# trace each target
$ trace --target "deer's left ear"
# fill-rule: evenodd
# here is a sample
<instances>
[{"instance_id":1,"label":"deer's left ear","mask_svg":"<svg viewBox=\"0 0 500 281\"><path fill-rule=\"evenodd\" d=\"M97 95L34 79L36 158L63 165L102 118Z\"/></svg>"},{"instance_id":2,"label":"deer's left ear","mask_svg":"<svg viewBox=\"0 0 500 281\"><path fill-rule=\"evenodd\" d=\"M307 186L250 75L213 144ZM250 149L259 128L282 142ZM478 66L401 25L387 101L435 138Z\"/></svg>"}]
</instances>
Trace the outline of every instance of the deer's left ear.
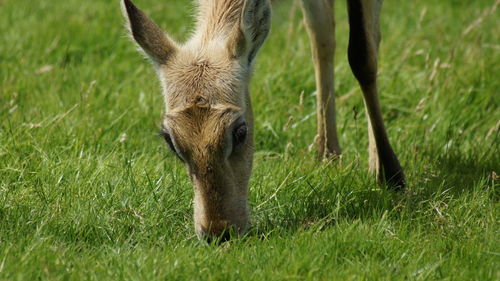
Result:
<instances>
[{"instance_id":1,"label":"deer's left ear","mask_svg":"<svg viewBox=\"0 0 500 281\"><path fill-rule=\"evenodd\" d=\"M174 41L171 40L158 26L155 22L148 18L144 12L139 9L129 0L121 0L122 11L128 23L128 28L132 36L135 41L154 63L158 65L165 64L170 56L176 51L177 47Z\"/></svg>"},{"instance_id":2,"label":"deer's left ear","mask_svg":"<svg viewBox=\"0 0 500 281\"><path fill-rule=\"evenodd\" d=\"M250 65L251 65L258 51L263 44L270 30L271 24L271 6L269 0L245 0L239 23L235 25L228 42L228 48L231 55L236 58L244 60Z\"/></svg>"}]
</instances>

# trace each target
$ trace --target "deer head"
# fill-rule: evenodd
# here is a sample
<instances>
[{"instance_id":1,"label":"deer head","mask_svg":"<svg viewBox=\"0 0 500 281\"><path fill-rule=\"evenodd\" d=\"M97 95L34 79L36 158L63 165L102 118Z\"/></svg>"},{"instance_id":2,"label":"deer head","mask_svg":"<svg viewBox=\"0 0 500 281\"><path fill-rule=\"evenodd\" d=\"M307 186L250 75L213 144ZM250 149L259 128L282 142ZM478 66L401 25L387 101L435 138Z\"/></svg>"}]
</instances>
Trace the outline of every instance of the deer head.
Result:
<instances>
[{"instance_id":1,"label":"deer head","mask_svg":"<svg viewBox=\"0 0 500 281\"><path fill-rule=\"evenodd\" d=\"M268 0L200 0L196 29L192 37L183 44L176 43L129 0L122 0L122 8L131 36L154 65L163 89L165 112L162 122L162 133L169 147L185 165L194 187L194 220L196 233L200 238L205 237L210 239L220 235L224 240L231 229L238 234L244 233L248 227L249 215L247 200L248 183L252 168L253 146L253 117L249 93L249 84L253 62L258 51L264 42L270 29L270 5Z\"/></svg>"}]
</instances>

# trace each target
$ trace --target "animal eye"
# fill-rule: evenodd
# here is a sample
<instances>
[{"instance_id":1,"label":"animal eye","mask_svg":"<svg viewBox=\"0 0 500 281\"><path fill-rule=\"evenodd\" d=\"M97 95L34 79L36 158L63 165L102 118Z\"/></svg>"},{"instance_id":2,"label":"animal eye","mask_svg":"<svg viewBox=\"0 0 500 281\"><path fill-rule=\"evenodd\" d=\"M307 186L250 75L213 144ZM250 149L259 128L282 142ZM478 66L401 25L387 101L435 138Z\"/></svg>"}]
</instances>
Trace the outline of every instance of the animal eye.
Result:
<instances>
[{"instance_id":1,"label":"animal eye","mask_svg":"<svg viewBox=\"0 0 500 281\"><path fill-rule=\"evenodd\" d=\"M233 145L236 146L243 143L245 141L247 134L247 124L245 123L243 123L239 125L233 130Z\"/></svg>"},{"instance_id":2,"label":"animal eye","mask_svg":"<svg viewBox=\"0 0 500 281\"><path fill-rule=\"evenodd\" d=\"M172 141L171 137L169 133L166 129L162 129L160 133L160 137L161 135L167 143L170 149L178 156L179 156Z\"/></svg>"}]
</instances>

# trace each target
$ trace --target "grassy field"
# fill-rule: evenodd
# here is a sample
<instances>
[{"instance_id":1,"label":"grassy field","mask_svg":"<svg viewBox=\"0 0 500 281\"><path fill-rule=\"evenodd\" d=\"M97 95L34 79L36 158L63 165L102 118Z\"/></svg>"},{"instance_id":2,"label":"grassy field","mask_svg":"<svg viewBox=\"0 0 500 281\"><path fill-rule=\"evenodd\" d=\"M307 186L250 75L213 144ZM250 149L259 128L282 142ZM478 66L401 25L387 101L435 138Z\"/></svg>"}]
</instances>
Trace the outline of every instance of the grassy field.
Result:
<instances>
[{"instance_id":1,"label":"grassy field","mask_svg":"<svg viewBox=\"0 0 500 281\"><path fill-rule=\"evenodd\" d=\"M0 0L0 280L500 280L499 182L500 166L499 136L500 116L500 34L494 0L443 0L384 1L380 69L381 99L390 137L408 177L408 190L398 194L376 184L367 171L367 132L360 90L350 71L346 57L348 27L344 0L336 4L337 32L336 82L340 141L344 152L342 165L319 163L308 149L315 134L314 83L309 45L298 7L284 0L274 6L273 30L258 59L252 84L252 94L256 119L256 154L250 188L252 228L246 237L216 246L197 241L192 222L192 187L180 162L168 150L157 134L163 105L153 68L137 52L124 33L118 1L39 0ZM136 0L137 4L178 40L186 39L192 26L193 5L190 1Z\"/></svg>"}]
</instances>

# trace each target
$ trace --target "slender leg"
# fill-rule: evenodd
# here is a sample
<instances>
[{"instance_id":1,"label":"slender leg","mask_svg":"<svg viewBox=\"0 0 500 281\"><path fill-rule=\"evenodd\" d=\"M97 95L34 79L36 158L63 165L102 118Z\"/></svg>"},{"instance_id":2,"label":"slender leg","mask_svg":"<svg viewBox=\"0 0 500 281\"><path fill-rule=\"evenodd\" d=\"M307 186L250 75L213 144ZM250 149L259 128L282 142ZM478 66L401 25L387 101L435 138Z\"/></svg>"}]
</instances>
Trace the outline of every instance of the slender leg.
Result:
<instances>
[{"instance_id":1,"label":"slender leg","mask_svg":"<svg viewBox=\"0 0 500 281\"><path fill-rule=\"evenodd\" d=\"M308 32L311 42L312 55L314 64L317 93L317 130L318 134L316 139L319 147L319 154L321 158L326 158L339 156L341 152L337 137L336 126L334 84L334 70L333 65L334 61L335 41L335 31L333 7L333 0L301 0L302 7Z\"/></svg>"},{"instance_id":2,"label":"slender leg","mask_svg":"<svg viewBox=\"0 0 500 281\"><path fill-rule=\"evenodd\" d=\"M379 181L384 181L397 188L403 188L405 184L405 180L403 172L399 162L389 142L385 128L379 104L377 88L377 59L378 47L380 39L379 22L379 16L382 3L382 0L348 0L348 8L350 31L348 54L349 61L351 68L361 87L364 97L366 113L368 118L370 165L370 170L375 172Z\"/></svg>"}]
</instances>

